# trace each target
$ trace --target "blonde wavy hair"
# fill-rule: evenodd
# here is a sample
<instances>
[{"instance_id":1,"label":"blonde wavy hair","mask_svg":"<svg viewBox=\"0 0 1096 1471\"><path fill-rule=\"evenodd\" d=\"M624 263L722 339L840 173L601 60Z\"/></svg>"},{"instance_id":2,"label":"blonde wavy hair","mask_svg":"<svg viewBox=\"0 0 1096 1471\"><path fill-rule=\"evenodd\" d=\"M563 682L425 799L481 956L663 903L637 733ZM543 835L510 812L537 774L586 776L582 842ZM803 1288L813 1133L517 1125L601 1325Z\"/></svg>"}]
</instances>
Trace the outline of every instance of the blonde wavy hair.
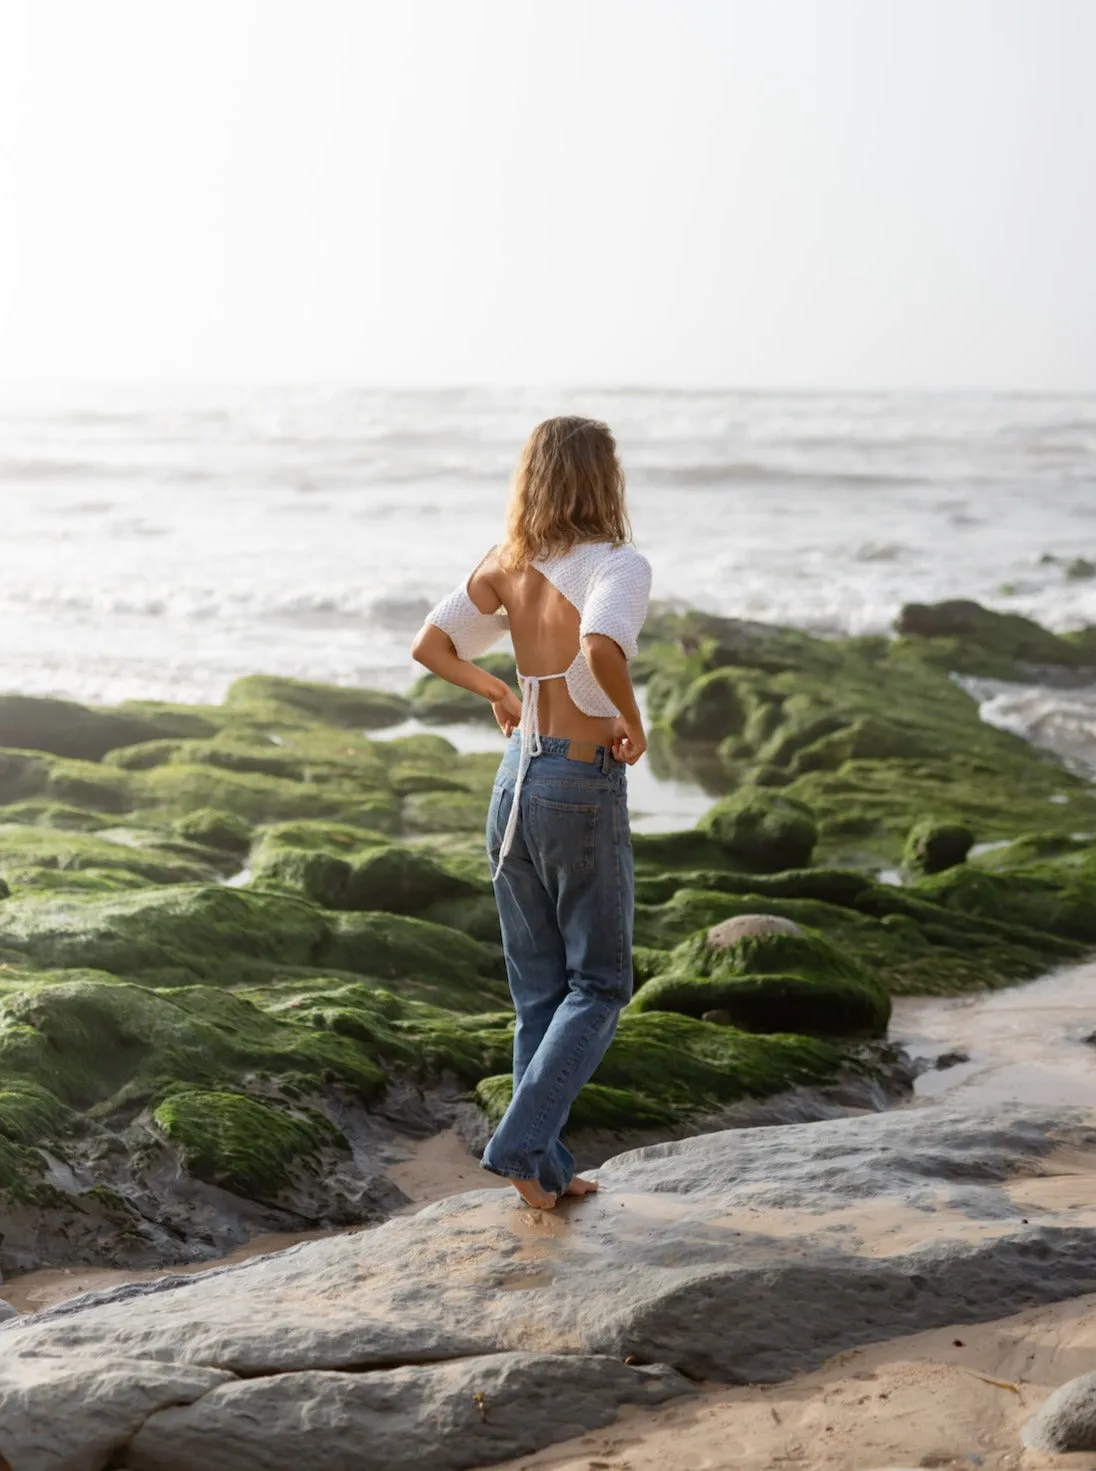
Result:
<instances>
[{"instance_id":1,"label":"blonde wavy hair","mask_svg":"<svg viewBox=\"0 0 1096 1471\"><path fill-rule=\"evenodd\" d=\"M625 504L625 480L613 435L605 423L587 418L564 416L545 420L532 431L520 456L507 509L506 533L498 554L504 566L518 570L537 560L564 553L583 542L607 542L618 545L632 539Z\"/></svg>"}]
</instances>

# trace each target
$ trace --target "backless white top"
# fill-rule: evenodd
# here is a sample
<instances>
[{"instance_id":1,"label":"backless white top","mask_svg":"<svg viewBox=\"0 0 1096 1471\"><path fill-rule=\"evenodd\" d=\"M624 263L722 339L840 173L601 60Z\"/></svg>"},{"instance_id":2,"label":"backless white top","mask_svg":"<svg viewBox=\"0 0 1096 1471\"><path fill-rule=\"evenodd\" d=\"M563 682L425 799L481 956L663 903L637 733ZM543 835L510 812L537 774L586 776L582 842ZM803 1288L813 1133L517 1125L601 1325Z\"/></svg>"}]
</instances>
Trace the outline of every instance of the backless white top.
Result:
<instances>
[{"instance_id":1,"label":"backless white top","mask_svg":"<svg viewBox=\"0 0 1096 1471\"><path fill-rule=\"evenodd\" d=\"M638 637L647 613L652 573L648 561L632 547L593 542L580 544L567 553L532 564L580 613L580 641L575 657L566 670L550 674L517 676L522 685L521 756L512 806L499 857L497 874L510 850L518 821L520 793L529 759L541 754L539 719L539 693L542 680L564 678L572 701L584 715L611 718L619 713L592 675L580 642L583 637L600 633L614 639L628 659L636 657ZM509 630L505 613L482 614L468 594L467 582L457 587L431 611L426 621L442 629L450 638L459 657L469 660L482 656Z\"/></svg>"}]
</instances>

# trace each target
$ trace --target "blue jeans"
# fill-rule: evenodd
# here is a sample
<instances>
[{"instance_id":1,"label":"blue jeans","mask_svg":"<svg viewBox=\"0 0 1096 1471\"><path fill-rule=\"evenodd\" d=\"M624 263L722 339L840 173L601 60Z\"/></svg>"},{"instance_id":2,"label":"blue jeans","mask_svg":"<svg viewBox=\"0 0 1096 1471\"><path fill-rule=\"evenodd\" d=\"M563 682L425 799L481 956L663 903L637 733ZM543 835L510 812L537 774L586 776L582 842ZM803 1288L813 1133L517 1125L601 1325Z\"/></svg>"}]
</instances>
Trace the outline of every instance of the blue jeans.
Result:
<instances>
[{"instance_id":1,"label":"blue jeans","mask_svg":"<svg viewBox=\"0 0 1096 1471\"><path fill-rule=\"evenodd\" d=\"M586 746L583 754L596 753L594 761L568 759L578 743L542 736L542 754L531 758L519 797L520 819L512 847L495 882L509 983L517 1015L514 1042L514 1089L511 1103L482 1156L485 1168L509 1178L538 1179L546 1191L563 1192L574 1173L574 1160L559 1139L575 1097L594 1072L613 1038L621 1009L632 994L633 865L626 792L626 769L606 748ZM486 831L488 853L494 867L511 809L521 748L515 733L501 762L492 797Z\"/></svg>"}]
</instances>

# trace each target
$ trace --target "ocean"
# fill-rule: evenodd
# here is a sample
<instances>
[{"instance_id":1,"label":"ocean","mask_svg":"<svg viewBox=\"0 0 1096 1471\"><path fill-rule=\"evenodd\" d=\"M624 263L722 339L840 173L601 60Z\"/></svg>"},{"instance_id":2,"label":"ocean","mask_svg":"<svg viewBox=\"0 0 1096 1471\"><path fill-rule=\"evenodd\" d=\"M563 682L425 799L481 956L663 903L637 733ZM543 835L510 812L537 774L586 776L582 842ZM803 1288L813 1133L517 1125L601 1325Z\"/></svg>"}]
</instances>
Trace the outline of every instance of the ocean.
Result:
<instances>
[{"instance_id":1,"label":"ocean","mask_svg":"<svg viewBox=\"0 0 1096 1471\"><path fill-rule=\"evenodd\" d=\"M463 577L498 537L511 469L528 429L547 414L575 411L605 418L618 436L637 542L653 563L655 600L794 625L824 634L885 631L901 603L964 596L1030 615L1058 630L1096 622L1096 581L1077 560L1096 562L1096 397L651 390L407 390L148 386L0 389L0 689L107 702L150 696L182 701L216 701L235 677L254 671L401 689L414 677L408 644L429 605ZM1071 705L1064 697L1050 709L998 712L1023 726ZM1091 706L1081 697L1079 719L1091 722Z\"/></svg>"}]
</instances>

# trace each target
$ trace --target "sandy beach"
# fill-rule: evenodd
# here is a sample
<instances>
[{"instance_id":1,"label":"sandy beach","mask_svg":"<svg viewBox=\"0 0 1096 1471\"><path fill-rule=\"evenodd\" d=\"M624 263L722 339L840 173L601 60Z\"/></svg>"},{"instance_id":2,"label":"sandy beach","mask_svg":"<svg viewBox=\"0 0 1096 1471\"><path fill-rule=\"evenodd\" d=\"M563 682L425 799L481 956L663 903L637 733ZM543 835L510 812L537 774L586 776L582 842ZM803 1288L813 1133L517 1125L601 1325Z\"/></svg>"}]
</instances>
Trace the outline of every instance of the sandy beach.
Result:
<instances>
[{"instance_id":1,"label":"sandy beach","mask_svg":"<svg viewBox=\"0 0 1096 1471\"><path fill-rule=\"evenodd\" d=\"M821 1369L783 1384L730 1389L705 1385L697 1396L651 1412L627 1407L612 1427L504 1464L497 1471L784 1471L903 1471L930 1467L950 1471L976 1467L991 1471L1092 1471L1094 1454L1044 1456L1021 1448L1019 1429L1055 1387L1091 1369L1096 1359L1096 1295L984 1324L947 1327L837 1356Z\"/></svg>"}]
</instances>

